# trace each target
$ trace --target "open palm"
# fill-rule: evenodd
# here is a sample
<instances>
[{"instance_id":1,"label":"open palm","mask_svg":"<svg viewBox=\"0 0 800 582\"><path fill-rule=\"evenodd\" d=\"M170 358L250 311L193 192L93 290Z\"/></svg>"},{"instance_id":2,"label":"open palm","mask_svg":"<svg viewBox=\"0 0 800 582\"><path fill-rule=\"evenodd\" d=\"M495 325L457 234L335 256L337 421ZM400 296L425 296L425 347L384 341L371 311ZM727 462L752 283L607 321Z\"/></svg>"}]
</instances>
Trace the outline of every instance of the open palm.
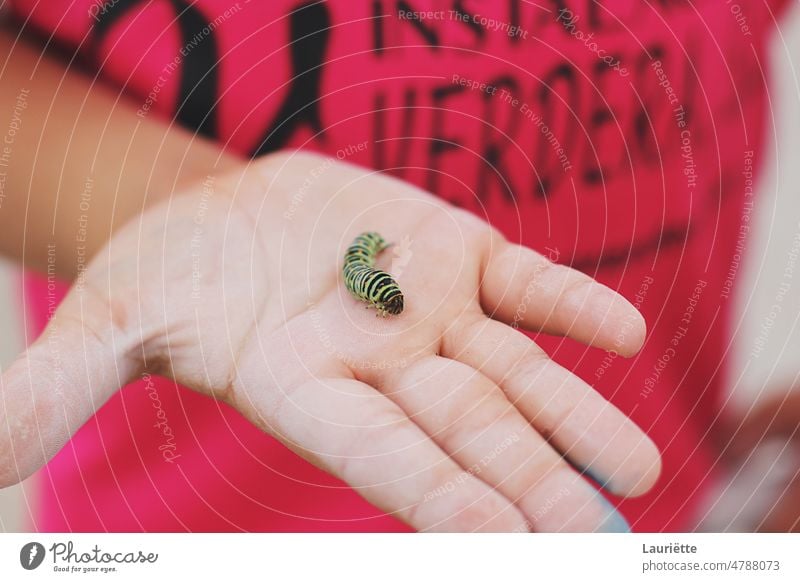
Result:
<instances>
[{"instance_id":1,"label":"open palm","mask_svg":"<svg viewBox=\"0 0 800 582\"><path fill-rule=\"evenodd\" d=\"M232 404L254 423L315 464L348 482L370 502L421 530L581 531L625 529L624 522L581 474L584 470L611 492L623 495L643 494L656 480L660 465L656 448L638 428L581 380L558 365L515 327L564 335L629 355L639 349L645 334L642 318L624 299L580 273L552 263L531 250L508 243L486 223L404 183L314 155L290 153L266 157L238 173L203 183L149 210L114 236L62 303L44 335L3 375L0 428L0 487L18 481L46 462L114 391L147 369ZM380 256L379 265L394 274L406 298L403 314L381 318L346 292L341 275L343 253L355 235L374 230L396 244Z\"/></svg>"}]
</instances>

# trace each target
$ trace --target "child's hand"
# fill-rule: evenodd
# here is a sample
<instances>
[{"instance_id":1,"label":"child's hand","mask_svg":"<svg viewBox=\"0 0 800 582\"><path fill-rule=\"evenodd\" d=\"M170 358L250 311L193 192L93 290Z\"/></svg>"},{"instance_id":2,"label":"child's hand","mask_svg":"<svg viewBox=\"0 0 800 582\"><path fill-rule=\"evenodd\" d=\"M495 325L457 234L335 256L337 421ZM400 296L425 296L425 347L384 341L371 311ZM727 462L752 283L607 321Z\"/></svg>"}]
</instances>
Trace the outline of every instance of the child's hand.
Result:
<instances>
[{"instance_id":1,"label":"child's hand","mask_svg":"<svg viewBox=\"0 0 800 582\"><path fill-rule=\"evenodd\" d=\"M638 351L646 331L639 313L619 296L576 271L553 264L531 250L508 243L486 223L400 181L308 154L282 154L260 159L246 170L198 186L148 211L113 237L68 295L41 338L3 376L0 422L0 487L24 478L46 462L114 391L147 369L230 403L260 427L314 463L349 483L372 503L421 530L618 530L625 524L570 464L587 469L610 491L627 496L645 492L657 478L660 461L654 445L638 428L581 380L548 359L541 349L511 326L563 335L628 355ZM379 257L379 267L394 273L406 299L403 314L381 318L346 292L341 275L343 251L362 231L377 231L394 244Z\"/></svg>"}]
</instances>

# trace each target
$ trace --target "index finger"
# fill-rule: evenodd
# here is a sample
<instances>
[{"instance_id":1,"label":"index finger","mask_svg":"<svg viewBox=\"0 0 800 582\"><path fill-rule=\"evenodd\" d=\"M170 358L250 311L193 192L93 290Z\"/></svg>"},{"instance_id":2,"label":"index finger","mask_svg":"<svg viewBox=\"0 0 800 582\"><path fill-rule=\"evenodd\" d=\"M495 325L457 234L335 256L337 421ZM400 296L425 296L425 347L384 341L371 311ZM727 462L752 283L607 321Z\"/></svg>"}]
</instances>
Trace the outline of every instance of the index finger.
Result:
<instances>
[{"instance_id":1,"label":"index finger","mask_svg":"<svg viewBox=\"0 0 800 582\"><path fill-rule=\"evenodd\" d=\"M544 256L528 248L507 242L499 236L492 238L491 248L484 259L480 292L481 306L490 317L525 330L566 336L591 346L615 351L624 356L634 355L644 343L646 332L645 322L638 310L619 294L577 270L552 262Z\"/></svg>"}]
</instances>

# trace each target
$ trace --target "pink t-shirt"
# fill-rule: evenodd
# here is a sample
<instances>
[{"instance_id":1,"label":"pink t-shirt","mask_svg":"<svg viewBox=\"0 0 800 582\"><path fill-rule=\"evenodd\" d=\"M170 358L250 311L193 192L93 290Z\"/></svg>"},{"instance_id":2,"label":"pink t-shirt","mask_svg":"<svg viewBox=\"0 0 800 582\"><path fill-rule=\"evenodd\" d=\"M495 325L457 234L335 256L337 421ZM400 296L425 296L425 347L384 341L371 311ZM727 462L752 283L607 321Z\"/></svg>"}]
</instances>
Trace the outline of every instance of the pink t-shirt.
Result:
<instances>
[{"instance_id":1,"label":"pink t-shirt","mask_svg":"<svg viewBox=\"0 0 800 582\"><path fill-rule=\"evenodd\" d=\"M74 52L107 82L130 96L141 114L174 118L244 155L254 156L285 147L301 146L333 154L348 146L347 160L391 172L489 220L512 238L592 275L627 296L644 314L650 331L643 352L629 361L567 340L537 337L556 359L582 376L637 422L663 452L664 474L650 494L618 504L635 531L691 529L693 514L714 475L715 450L707 434L718 410L730 337L731 293L738 281L738 261L747 241L753 170L759 166L766 127L765 44L783 1L641 1L544 0L540 2L461 0L298 1L162 0L15 0L18 15ZM161 379L128 385L93 417L43 471L41 512L35 526L42 531L402 531L407 527L364 502L353 490L299 458L225 406ZM45 323L43 281L31 277L28 287L38 332Z\"/></svg>"}]
</instances>

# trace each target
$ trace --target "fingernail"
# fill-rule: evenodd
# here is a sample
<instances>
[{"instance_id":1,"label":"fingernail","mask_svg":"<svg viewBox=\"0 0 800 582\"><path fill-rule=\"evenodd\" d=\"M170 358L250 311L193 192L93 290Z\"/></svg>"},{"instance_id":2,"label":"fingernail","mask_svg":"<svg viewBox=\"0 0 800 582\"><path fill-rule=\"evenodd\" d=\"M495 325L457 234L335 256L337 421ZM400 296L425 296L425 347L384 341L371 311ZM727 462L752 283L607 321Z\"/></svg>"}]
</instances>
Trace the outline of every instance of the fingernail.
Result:
<instances>
[{"instance_id":1,"label":"fingernail","mask_svg":"<svg viewBox=\"0 0 800 582\"><path fill-rule=\"evenodd\" d=\"M607 512L607 516L599 525L595 531L601 533L630 533L630 527L628 523L618 510L611 505L604 497L600 496L601 502Z\"/></svg>"},{"instance_id":2,"label":"fingernail","mask_svg":"<svg viewBox=\"0 0 800 582\"><path fill-rule=\"evenodd\" d=\"M592 468L588 467L583 467L582 473L589 477L595 482L602 488L606 489L609 484L610 480L605 478L601 478Z\"/></svg>"}]
</instances>

